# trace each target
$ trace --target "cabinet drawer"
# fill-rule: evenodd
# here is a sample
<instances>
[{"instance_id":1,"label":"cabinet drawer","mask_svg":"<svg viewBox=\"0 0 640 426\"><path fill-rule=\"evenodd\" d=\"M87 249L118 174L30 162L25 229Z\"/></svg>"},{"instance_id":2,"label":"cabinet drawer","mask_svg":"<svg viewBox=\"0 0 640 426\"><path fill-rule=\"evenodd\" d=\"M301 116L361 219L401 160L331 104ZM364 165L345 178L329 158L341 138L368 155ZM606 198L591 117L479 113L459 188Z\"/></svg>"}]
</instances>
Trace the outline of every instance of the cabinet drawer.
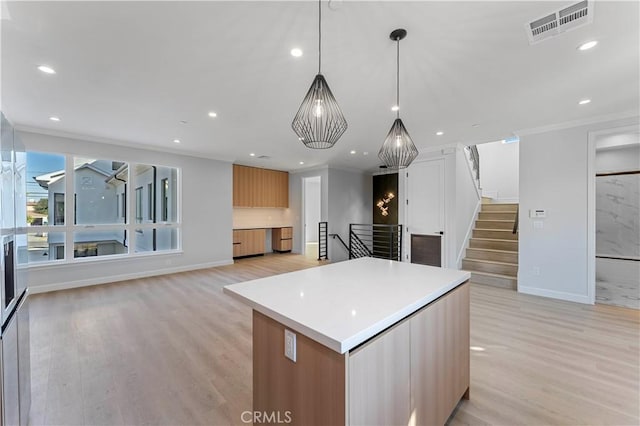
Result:
<instances>
[{"instance_id":1,"label":"cabinet drawer","mask_svg":"<svg viewBox=\"0 0 640 426\"><path fill-rule=\"evenodd\" d=\"M281 228L281 238L284 239L290 239L294 236L293 235L292 227L284 227L286 228Z\"/></svg>"},{"instance_id":2,"label":"cabinet drawer","mask_svg":"<svg viewBox=\"0 0 640 426\"><path fill-rule=\"evenodd\" d=\"M283 251L291 251L292 249L292 240L290 239L282 239L280 245L280 250Z\"/></svg>"}]
</instances>

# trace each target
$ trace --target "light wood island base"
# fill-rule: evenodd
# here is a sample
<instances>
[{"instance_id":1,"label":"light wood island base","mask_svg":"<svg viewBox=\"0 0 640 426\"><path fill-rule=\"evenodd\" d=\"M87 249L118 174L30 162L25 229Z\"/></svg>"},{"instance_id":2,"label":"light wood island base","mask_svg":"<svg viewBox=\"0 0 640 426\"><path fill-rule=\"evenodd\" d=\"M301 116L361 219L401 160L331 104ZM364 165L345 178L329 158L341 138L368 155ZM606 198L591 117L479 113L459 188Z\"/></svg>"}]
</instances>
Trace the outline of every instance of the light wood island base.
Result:
<instances>
[{"instance_id":1,"label":"light wood island base","mask_svg":"<svg viewBox=\"0 0 640 426\"><path fill-rule=\"evenodd\" d=\"M290 419L290 424L307 425L388 425L395 424L436 425L445 423L461 398L469 398L469 283L465 282L406 318L344 354L335 351L293 330L297 335L297 359L295 363L284 356L284 330L288 327L254 310L253 316L253 412L262 413L261 425Z\"/></svg>"}]
</instances>

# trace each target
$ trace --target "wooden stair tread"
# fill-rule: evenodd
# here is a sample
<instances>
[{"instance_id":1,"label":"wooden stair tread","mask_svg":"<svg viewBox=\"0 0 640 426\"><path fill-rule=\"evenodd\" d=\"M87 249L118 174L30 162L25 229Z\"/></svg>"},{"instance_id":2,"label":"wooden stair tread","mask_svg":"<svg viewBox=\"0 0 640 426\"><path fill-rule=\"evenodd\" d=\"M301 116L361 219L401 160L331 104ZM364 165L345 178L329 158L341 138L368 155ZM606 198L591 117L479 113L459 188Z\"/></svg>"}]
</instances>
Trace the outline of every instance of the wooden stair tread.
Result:
<instances>
[{"instance_id":1,"label":"wooden stair tread","mask_svg":"<svg viewBox=\"0 0 640 426\"><path fill-rule=\"evenodd\" d=\"M492 252L497 253L501 253L516 254L518 253L517 249L516 251L510 250L490 249L486 248L480 248L470 247L467 249L472 250L478 250ZM504 241L514 241L512 240L501 240ZM495 241L497 240L493 240L489 239L489 241Z\"/></svg>"},{"instance_id":2,"label":"wooden stair tread","mask_svg":"<svg viewBox=\"0 0 640 426\"><path fill-rule=\"evenodd\" d=\"M509 242L517 242L517 240L501 239L493 238L475 237L469 238L473 240L486 241L490 241Z\"/></svg>"},{"instance_id":3,"label":"wooden stair tread","mask_svg":"<svg viewBox=\"0 0 640 426\"><path fill-rule=\"evenodd\" d=\"M514 223L515 221L516 220L500 219L477 219L477 221L484 222L505 222ZM478 229L480 228L475 228Z\"/></svg>"},{"instance_id":4,"label":"wooden stair tread","mask_svg":"<svg viewBox=\"0 0 640 426\"><path fill-rule=\"evenodd\" d=\"M513 276L501 274L487 272L475 271L467 271L469 272L473 275L474 274L492 277L499 278L516 280L518 278L515 276ZM471 281L473 281L472 278Z\"/></svg>"},{"instance_id":5,"label":"wooden stair tread","mask_svg":"<svg viewBox=\"0 0 640 426\"><path fill-rule=\"evenodd\" d=\"M512 263L504 262L489 260L477 259L465 257L463 260L474 262L478 262L492 264L500 265L515 266L517 267L519 265Z\"/></svg>"}]
</instances>

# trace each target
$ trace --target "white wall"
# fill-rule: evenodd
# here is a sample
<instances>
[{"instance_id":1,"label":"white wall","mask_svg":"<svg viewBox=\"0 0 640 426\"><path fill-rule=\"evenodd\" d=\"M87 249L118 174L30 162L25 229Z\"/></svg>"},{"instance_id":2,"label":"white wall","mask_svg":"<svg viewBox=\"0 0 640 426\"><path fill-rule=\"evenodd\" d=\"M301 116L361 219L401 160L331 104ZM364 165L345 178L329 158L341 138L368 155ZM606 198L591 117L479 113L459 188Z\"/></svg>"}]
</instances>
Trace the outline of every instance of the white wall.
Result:
<instances>
[{"instance_id":1,"label":"white wall","mask_svg":"<svg viewBox=\"0 0 640 426\"><path fill-rule=\"evenodd\" d=\"M520 211L518 291L528 293L591 304L588 282L589 269L595 262L588 254L588 235L592 232L590 239L595 239L595 230L590 232L587 205L589 189L595 177L589 175L589 132L638 124L638 118L604 122L556 130L550 130L534 134L520 135L520 185L519 189ZM529 209L546 209L547 217L541 220L543 229L533 229L534 220L528 217Z\"/></svg>"},{"instance_id":2,"label":"white wall","mask_svg":"<svg viewBox=\"0 0 640 426\"><path fill-rule=\"evenodd\" d=\"M306 178L304 181L305 186L304 190L305 216L305 238L306 242L318 242L318 222L320 222L321 214L321 184L320 177L314 178Z\"/></svg>"},{"instance_id":3,"label":"white wall","mask_svg":"<svg viewBox=\"0 0 640 426\"><path fill-rule=\"evenodd\" d=\"M353 223L366 224L372 224L372 194L373 188L372 175L361 172L329 168L328 180L329 184L328 199L328 209L329 233L339 234L348 245L349 224ZM348 251L336 240L329 238L329 259L334 262L348 259Z\"/></svg>"},{"instance_id":4,"label":"white wall","mask_svg":"<svg viewBox=\"0 0 640 426\"><path fill-rule=\"evenodd\" d=\"M181 169L182 229L182 252L178 253L120 259L109 259L91 260L75 264L39 265L29 269L29 284L34 292L116 281L136 277L156 275L172 272L202 268L232 263L232 168L230 163L135 148L130 148L64 137L53 136L29 132L19 132L27 150L79 155L94 158L120 160L175 167ZM210 197L206 190L211 187L216 188L216 197Z\"/></svg>"},{"instance_id":5,"label":"white wall","mask_svg":"<svg viewBox=\"0 0 640 426\"><path fill-rule=\"evenodd\" d=\"M519 143L513 143L505 144L501 142L491 142L477 145L479 155L480 169L480 185L483 191L483 195L488 196L499 202L518 202L519 194Z\"/></svg>"}]
</instances>

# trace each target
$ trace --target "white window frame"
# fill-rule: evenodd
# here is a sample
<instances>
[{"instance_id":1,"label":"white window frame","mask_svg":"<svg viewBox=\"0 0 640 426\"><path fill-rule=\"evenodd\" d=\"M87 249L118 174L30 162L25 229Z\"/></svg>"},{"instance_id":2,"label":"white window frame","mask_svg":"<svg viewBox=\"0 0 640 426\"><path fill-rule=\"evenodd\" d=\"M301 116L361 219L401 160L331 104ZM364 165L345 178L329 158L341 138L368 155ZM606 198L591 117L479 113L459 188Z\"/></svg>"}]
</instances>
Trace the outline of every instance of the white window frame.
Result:
<instances>
[{"instance_id":1,"label":"white window frame","mask_svg":"<svg viewBox=\"0 0 640 426\"><path fill-rule=\"evenodd\" d=\"M33 150L28 151L65 156L65 225L53 225L31 226L27 227L27 233L65 233L65 259L51 260L29 263L29 268L55 265L84 263L85 262L100 262L139 257L143 257L182 253L182 171L179 167L168 165L152 164L157 167L164 167L176 170L176 222L163 222L157 219L157 223L136 223L135 212L135 189L138 184L135 180L135 174L131 172L138 165L151 165L146 163L114 158L108 160L113 161L121 161L128 164L129 171L128 188L126 198L126 223L102 224L84 224L78 225L74 224L75 194L74 157L91 158L97 157L92 155L75 155ZM74 234L83 231L101 232L106 231L126 231L128 253L119 254L74 258ZM139 252L135 252L136 242L136 230L151 230L155 229L177 229L177 248L171 249ZM118 211L117 217L121 217L122 212ZM120 211L120 201L118 201L117 207Z\"/></svg>"}]
</instances>

